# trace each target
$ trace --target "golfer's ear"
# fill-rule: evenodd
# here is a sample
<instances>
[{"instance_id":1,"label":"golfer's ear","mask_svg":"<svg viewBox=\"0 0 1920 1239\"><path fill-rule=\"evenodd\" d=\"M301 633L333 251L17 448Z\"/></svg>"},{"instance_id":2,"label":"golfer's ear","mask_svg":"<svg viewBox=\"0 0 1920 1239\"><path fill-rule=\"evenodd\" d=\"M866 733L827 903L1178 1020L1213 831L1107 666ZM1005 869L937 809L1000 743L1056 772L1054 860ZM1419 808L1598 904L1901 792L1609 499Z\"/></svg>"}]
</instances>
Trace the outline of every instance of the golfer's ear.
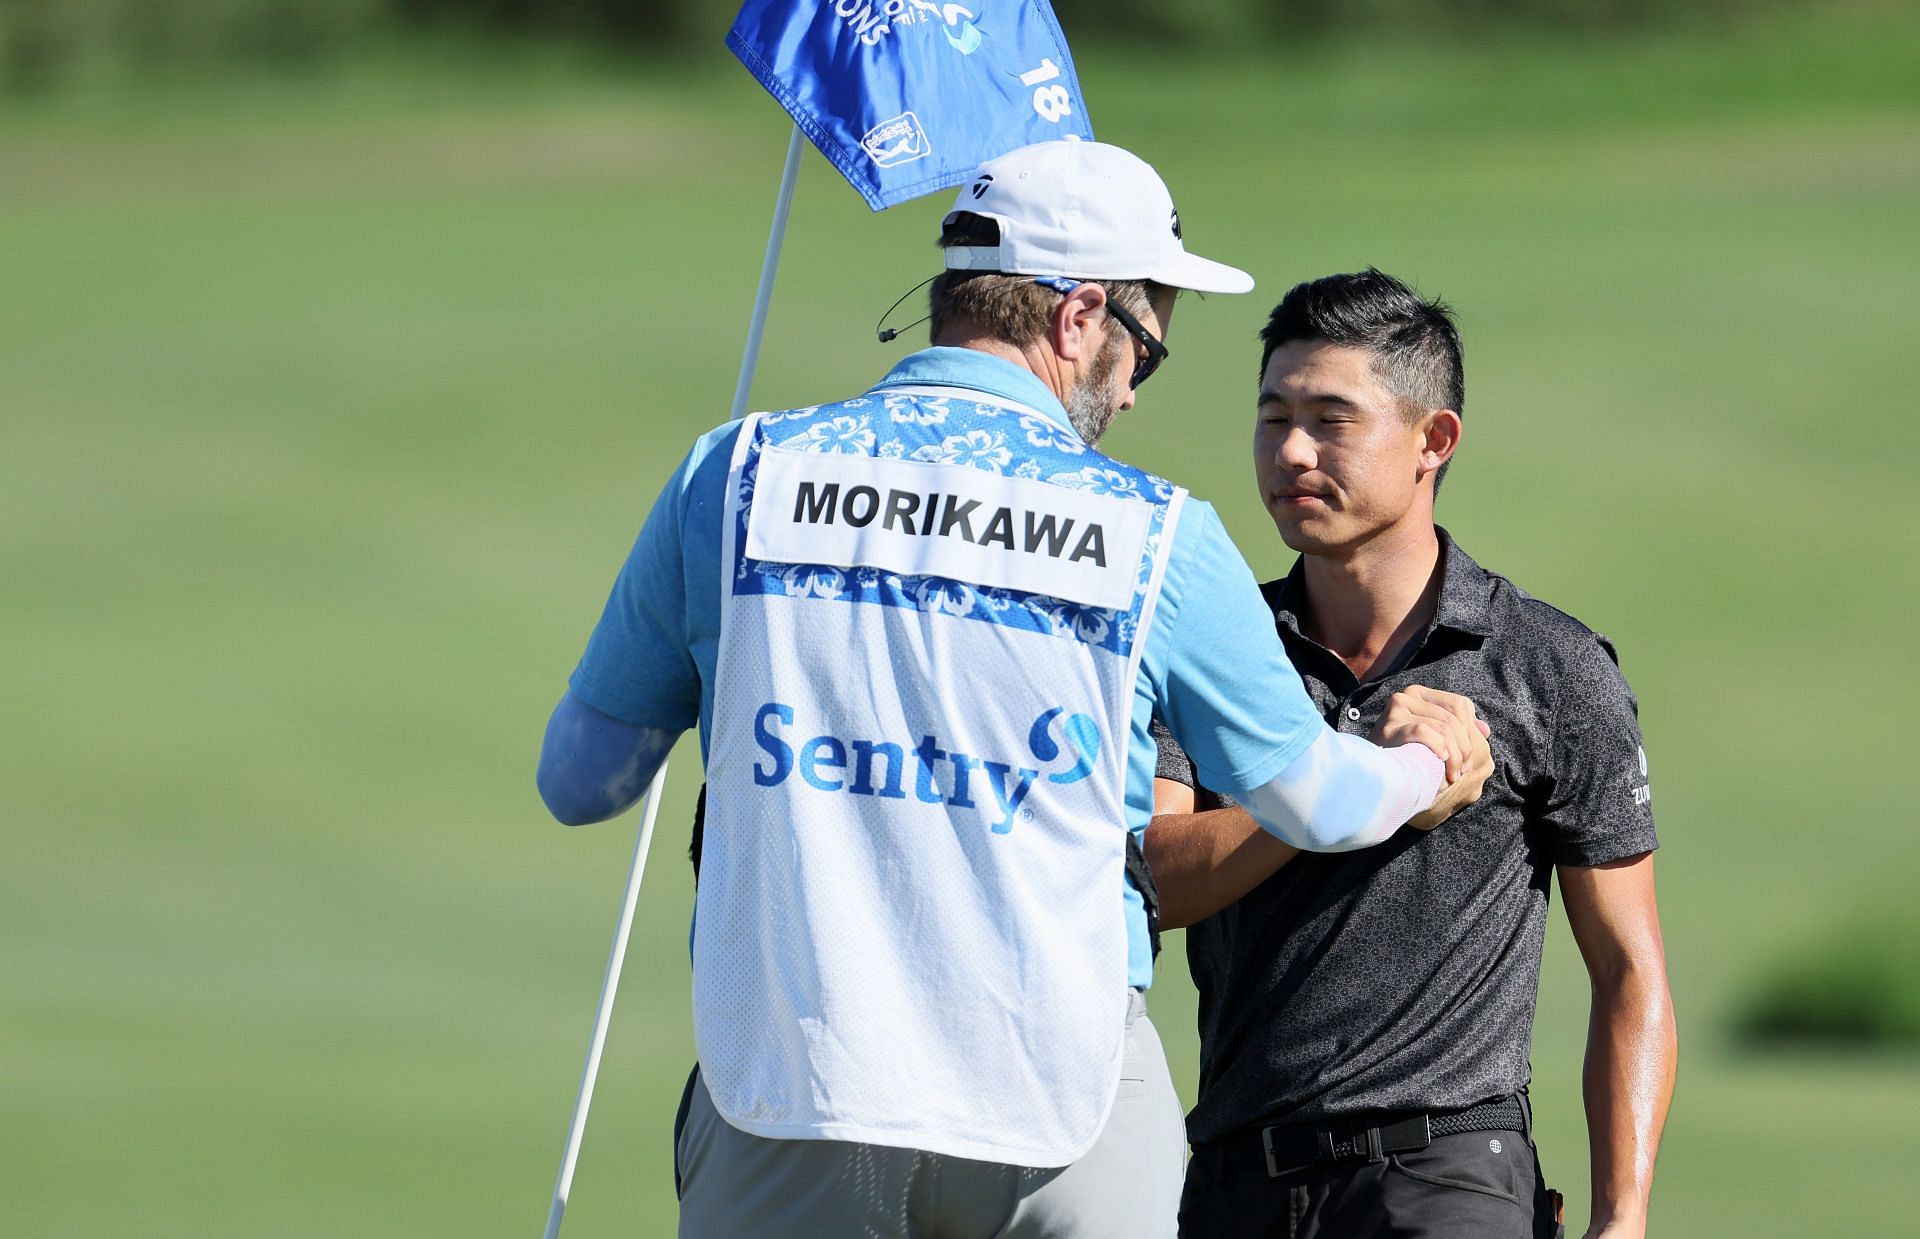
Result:
<instances>
[{"instance_id":1,"label":"golfer's ear","mask_svg":"<svg viewBox=\"0 0 1920 1239\"><path fill-rule=\"evenodd\" d=\"M1455 454L1463 436L1463 421L1456 411L1444 409L1427 414L1423 419L1423 441L1420 459L1420 467L1423 474L1436 471Z\"/></svg>"},{"instance_id":2,"label":"golfer's ear","mask_svg":"<svg viewBox=\"0 0 1920 1239\"><path fill-rule=\"evenodd\" d=\"M1078 361L1096 356L1103 340L1104 308L1108 297L1104 287L1096 283L1081 283L1062 298L1054 310L1050 325L1051 340L1056 354L1065 361Z\"/></svg>"}]
</instances>

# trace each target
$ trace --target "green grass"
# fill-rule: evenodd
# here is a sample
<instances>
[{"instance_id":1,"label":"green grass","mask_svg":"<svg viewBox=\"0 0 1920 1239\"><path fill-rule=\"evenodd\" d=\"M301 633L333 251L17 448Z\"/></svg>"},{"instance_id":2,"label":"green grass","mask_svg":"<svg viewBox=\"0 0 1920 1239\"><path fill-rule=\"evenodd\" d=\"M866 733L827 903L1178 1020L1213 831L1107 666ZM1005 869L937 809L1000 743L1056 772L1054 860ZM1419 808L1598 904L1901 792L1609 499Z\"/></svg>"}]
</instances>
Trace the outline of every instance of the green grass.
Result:
<instances>
[{"instance_id":1,"label":"green grass","mask_svg":"<svg viewBox=\"0 0 1920 1239\"><path fill-rule=\"evenodd\" d=\"M0 817L8 847L0 878L0 1230L30 1235L524 1235L543 1217L632 829L548 826L530 783L540 729L654 492L694 434L725 415L787 130L746 75L715 60L637 68L394 55L285 83L256 79L62 95L0 107L0 644ZM1920 41L1893 26L1812 24L1631 42L1313 51L1200 65L1081 51L1098 130L1163 168L1196 249L1254 269L1261 291L1182 306L1169 365L1109 445L1212 498L1263 576L1286 564L1248 482L1254 329L1290 280L1375 263L1457 303L1469 346L1468 440L1441 507L1477 557L1615 637L1642 702L1660 821L1662 898L1685 1055L1654 1208L1664 1234L1897 1230L1920 1205L1896 1131L1920 1098L1913 1059L1745 1053L1730 1028L1753 977L1860 906L1911 899L1895 728L1917 685L1907 635L1920 593L1910 400L1920 187ZM698 763L692 743L681 746L569 1222L569 1234L666 1234L673 1218L667 1125L689 1060L684 842ZM939 197L872 217L821 160L807 159L755 401L780 406L847 394L890 363L868 324L929 268ZM1578 1073L1587 995L1577 955L1555 926L1533 1056L1547 1168L1585 1216ZM1194 1076L1191 1000L1174 935L1154 1001L1184 1089Z\"/></svg>"}]
</instances>

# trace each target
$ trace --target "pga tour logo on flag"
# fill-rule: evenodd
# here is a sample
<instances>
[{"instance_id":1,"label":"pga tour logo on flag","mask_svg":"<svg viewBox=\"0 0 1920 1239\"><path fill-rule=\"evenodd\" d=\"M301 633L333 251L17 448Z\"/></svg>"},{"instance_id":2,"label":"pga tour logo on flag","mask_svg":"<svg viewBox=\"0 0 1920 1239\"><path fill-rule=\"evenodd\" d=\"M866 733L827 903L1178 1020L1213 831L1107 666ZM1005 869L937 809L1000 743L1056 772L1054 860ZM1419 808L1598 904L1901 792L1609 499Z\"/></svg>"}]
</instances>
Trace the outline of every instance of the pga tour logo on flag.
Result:
<instances>
[{"instance_id":1,"label":"pga tour logo on flag","mask_svg":"<svg viewBox=\"0 0 1920 1239\"><path fill-rule=\"evenodd\" d=\"M1050 5L1043 0L968 0L963 4L921 0L746 0L727 36L727 45L875 210L958 184L988 159L1033 142L1093 137L1070 55Z\"/></svg>"},{"instance_id":2,"label":"pga tour logo on flag","mask_svg":"<svg viewBox=\"0 0 1920 1239\"><path fill-rule=\"evenodd\" d=\"M868 131L861 139L862 148L878 167L887 168L926 157L932 152L926 135L916 115L910 111L888 119Z\"/></svg>"}]
</instances>

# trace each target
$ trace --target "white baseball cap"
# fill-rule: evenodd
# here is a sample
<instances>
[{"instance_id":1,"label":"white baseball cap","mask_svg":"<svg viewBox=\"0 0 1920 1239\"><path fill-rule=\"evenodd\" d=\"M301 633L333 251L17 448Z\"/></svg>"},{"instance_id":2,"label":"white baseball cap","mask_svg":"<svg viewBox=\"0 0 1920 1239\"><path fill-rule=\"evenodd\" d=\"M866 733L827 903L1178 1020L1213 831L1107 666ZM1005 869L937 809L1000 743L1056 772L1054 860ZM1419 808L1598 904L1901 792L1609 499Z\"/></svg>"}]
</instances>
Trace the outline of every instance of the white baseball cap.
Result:
<instances>
[{"instance_id":1,"label":"white baseball cap","mask_svg":"<svg viewBox=\"0 0 1920 1239\"><path fill-rule=\"evenodd\" d=\"M1188 253L1182 241L1179 217L1167 187L1150 165L1122 148L1091 141L1047 141L1016 149L982 165L973 180L961 189L942 227L968 212L997 223L998 245L958 244L945 247L946 268L1075 278L1150 280L1172 287L1217 293L1247 293L1255 280L1244 271Z\"/></svg>"}]
</instances>

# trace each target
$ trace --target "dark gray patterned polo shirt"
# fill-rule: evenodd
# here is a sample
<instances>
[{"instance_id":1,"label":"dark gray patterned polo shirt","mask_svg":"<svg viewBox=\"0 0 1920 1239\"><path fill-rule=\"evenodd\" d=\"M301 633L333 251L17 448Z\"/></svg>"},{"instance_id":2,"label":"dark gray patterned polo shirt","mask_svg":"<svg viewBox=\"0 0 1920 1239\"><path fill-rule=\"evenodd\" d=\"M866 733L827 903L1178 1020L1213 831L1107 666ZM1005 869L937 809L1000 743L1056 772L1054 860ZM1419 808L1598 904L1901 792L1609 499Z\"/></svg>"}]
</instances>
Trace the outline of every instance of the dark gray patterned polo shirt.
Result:
<instances>
[{"instance_id":1,"label":"dark gray patterned polo shirt","mask_svg":"<svg viewBox=\"0 0 1920 1239\"><path fill-rule=\"evenodd\" d=\"M1327 722L1346 733L1369 733L1395 691L1414 683L1470 696L1491 728L1496 769L1479 802L1431 833L1404 829L1377 847L1340 854L1302 854L1233 906L1188 929L1187 950L1200 1001L1201 1071L1199 1100L1188 1121L1190 1140L1200 1144L1249 1127L1371 1112L1457 1109L1516 1091L1530 1079L1529 1052L1553 865L1589 866L1645 853L1657 847L1636 704L1608 640L1476 564L1442 532L1443 584L1432 625L1392 672L1361 685L1335 656L1300 633L1303 569L1263 587L1292 660ZM1168 732L1155 725L1161 748L1158 776L1193 785L1192 768ZM1202 810L1233 802L1198 788Z\"/></svg>"}]
</instances>

